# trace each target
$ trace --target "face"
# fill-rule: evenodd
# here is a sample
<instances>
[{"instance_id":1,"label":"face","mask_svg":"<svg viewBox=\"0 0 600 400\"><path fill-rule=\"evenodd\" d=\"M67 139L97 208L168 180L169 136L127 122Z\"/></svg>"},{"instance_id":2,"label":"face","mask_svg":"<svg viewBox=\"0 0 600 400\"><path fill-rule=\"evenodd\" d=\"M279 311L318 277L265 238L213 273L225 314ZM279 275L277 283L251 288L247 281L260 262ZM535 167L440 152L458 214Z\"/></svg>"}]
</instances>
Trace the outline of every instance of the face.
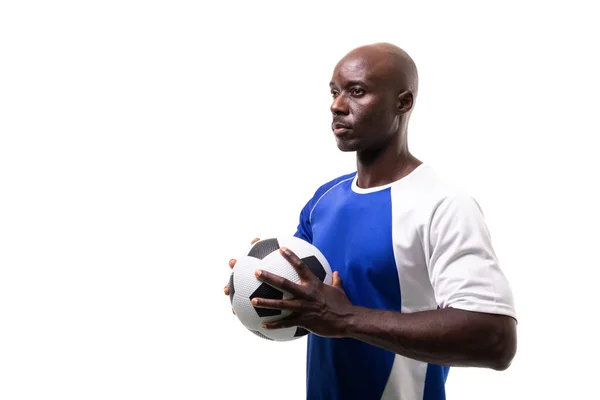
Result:
<instances>
[{"instance_id":1,"label":"face","mask_svg":"<svg viewBox=\"0 0 600 400\"><path fill-rule=\"evenodd\" d=\"M385 146L395 135L398 130L399 119L397 94L393 89L393 81L387 77L391 76L384 62L377 63L367 57L357 56L352 56L342 60L335 68L330 85L333 101L330 108L333 115L332 128L339 149L343 151L352 151L375 150Z\"/></svg>"}]
</instances>

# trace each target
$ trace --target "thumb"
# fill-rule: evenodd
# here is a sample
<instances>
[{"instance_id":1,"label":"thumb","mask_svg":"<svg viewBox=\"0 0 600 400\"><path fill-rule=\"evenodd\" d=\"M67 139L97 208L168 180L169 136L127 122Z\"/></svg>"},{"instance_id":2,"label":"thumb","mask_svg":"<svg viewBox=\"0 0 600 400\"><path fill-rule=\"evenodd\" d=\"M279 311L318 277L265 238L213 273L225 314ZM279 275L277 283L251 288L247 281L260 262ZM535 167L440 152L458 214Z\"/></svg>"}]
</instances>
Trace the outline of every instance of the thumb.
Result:
<instances>
[{"instance_id":1,"label":"thumb","mask_svg":"<svg viewBox=\"0 0 600 400\"><path fill-rule=\"evenodd\" d=\"M333 273L332 280L332 286L338 288L342 289L342 281L339 275L339 273L338 271L334 271Z\"/></svg>"}]
</instances>

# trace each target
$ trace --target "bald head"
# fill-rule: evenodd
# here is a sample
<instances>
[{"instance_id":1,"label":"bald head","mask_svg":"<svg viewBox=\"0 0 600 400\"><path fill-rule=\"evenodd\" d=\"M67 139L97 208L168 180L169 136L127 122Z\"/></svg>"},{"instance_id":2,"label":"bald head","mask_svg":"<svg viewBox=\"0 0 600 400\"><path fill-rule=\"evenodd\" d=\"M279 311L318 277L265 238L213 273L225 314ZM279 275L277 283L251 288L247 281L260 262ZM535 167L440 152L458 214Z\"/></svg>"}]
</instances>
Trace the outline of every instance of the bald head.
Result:
<instances>
[{"instance_id":1,"label":"bald head","mask_svg":"<svg viewBox=\"0 0 600 400\"><path fill-rule=\"evenodd\" d=\"M410 56L402 49L390 43L375 43L355 48L348 53L336 64L336 69L343 68L350 70L360 68L368 72L368 79L380 81L385 81L386 84L393 84L395 90L400 92L408 90L412 93L415 99L418 91L418 75L416 65Z\"/></svg>"},{"instance_id":2,"label":"bald head","mask_svg":"<svg viewBox=\"0 0 600 400\"><path fill-rule=\"evenodd\" d=\"M394 45L387 43L376 43L353 49L338 62L334 69L330 84L330 89L333 99L330 109L333 115L332 128L337 140L339 148L345 151L362 151L380 149L393 143L397 146L404 146L409 118L413 110L418 88L418 78L415 63L405 51Z\"/></svg>"}]
</instances>

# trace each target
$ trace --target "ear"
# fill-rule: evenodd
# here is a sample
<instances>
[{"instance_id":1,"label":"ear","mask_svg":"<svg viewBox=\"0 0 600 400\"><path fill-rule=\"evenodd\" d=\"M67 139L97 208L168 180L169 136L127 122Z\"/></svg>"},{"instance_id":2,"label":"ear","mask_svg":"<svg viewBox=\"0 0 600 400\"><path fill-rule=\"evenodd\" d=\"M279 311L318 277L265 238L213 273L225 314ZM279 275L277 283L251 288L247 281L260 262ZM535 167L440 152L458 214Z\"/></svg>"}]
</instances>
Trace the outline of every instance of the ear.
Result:
<instances>
[{"instance_id":1,"label":"ear","mask_svg":"<svg viewBox=\"0 0 600 400\"><path fill-rule=\"evenodd\" d=\"M412 92L410 90L406 90L406 91L400 93L397 98L397 111L401 114L407 113L408 112L412 109L413 105L413 100L414 100Z\"/></svg>"}]
</instances>

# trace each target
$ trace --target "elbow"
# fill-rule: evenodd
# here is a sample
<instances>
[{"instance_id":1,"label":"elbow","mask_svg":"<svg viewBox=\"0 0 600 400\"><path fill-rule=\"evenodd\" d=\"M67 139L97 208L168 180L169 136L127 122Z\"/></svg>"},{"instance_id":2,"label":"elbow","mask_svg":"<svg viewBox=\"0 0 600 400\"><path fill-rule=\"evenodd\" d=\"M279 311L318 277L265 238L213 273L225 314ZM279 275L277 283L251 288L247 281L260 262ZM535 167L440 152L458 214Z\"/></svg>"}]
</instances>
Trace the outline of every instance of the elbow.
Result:
<instances>
[{"instance_id":1,"label":"elbow","mask_svg":"<svg viewBox=\"0 0 600 400\"><path fill-rule=\"evenodd\" d=\"M490 368L496 371L504 371L508 369L512 363L515 354L507 352L495 357L491 362Z\"/></svg>"},{"instance_id":2,"label":"elbow","mask_svg":"<svg viewBox=\"0 0 600 400\"><path fill-rule=\"evenodd\" d=\"M493 345L489 360L490 368L497 371L505 371L510 367L517 351L517 343L516 322L510 317L497 332L491 336L497 339Z\"/></svg>"}]
</instances>

